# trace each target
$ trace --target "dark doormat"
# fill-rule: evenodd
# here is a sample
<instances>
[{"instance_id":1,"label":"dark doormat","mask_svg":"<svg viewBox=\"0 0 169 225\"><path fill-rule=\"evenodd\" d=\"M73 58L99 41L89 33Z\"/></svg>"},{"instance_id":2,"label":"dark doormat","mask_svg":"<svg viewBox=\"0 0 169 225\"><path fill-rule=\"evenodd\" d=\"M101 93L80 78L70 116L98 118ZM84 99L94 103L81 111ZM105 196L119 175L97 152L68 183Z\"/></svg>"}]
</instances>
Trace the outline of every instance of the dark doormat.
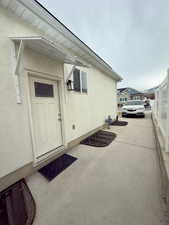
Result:
<instances>
[{"instance_id":1,"label":"dark doormat","mask_svg":"<svg viewBox=\"0 0 169 225\"><path fill-rule=\"evenodd\" d=\"M99 147L103 147L107 146L116 138L116 134L114 133L101 130L97 132L85 139L80 142L82 144L92 146Z\"/></svg>"},{"instance_id":2,"label":"dark doormat","mask_svg":"<svg viewBox=\"0 0 169 225\"><path fill-rule=\"evenodd\" d=\"M35 215L36 211L36 207L35 202L31 193L25 181L21 180L8 188L2 192L0 192L0 225L32 225Z\"/></svg>"},{"instance_id":3,"label":"dark doormat","mask_svg":"<svg viewBox=\"0 0 169 225\"><path fill-rule=\"evenodd\" d=\"M116 121L114 121L114 122L110 124L113 126L124 126L128 125L128 122L124 121L118 121L120 120Z\"/></svg>"},{"instance_id":4,"label":"dark doormat","mask_svg":"<svg viewBox=\"0 0 169 225\"><path fill-rule=\"evenodd\" d=\"M61 156L55 160L51 162L47 165L40 169L39 172L49 181L51 181L53 179L65 169L70 166L73 162L77 160L78 159L70 155L66 154L65 154Z\"/></svg>"}]
</instances>

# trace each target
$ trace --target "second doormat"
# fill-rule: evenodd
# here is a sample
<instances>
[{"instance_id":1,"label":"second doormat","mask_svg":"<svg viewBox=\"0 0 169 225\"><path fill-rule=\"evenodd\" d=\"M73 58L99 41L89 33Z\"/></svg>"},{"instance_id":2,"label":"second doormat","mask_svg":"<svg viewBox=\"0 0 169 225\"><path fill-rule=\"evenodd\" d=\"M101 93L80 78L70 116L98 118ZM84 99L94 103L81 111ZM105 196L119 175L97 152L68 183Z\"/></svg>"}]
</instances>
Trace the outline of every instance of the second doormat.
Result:
<instances>
[{"instance_id":1,"label":"second doormat","mask_svg":"<svg viewBox=\"0 0 169 225\"><path fill-rule=\"evenodd\" d=\"M92 146L99 147L103 147L107 146L116 138L116 134L114 133L101 130L88 137L80 142L82 144Z\"/></svg>"},{"instance_id":2,"label":"second doormat","mask_svg":"<svg viewBox=\"0 0 169 225\"><path fill-rule=\"evenodd\" d=\"M39 171L41 174L42 175L49 181L53 180L53 179L65 169L70 166L73 162L77 160L78 159L70 155L66 154L65 154L61 156L48 164L40 169Z\"/></svg>"},{"instance_id":3,"label":"second doormat","mask_svg":"<svg viewBox=\"0 0 169 225\"><path fill-rule=\"evenodd\" d=\"M128 122L127 121L123 121L117 120L112 123L110 124L113 126L124 126L128 125Z\"/></svg>"}]
</instances>

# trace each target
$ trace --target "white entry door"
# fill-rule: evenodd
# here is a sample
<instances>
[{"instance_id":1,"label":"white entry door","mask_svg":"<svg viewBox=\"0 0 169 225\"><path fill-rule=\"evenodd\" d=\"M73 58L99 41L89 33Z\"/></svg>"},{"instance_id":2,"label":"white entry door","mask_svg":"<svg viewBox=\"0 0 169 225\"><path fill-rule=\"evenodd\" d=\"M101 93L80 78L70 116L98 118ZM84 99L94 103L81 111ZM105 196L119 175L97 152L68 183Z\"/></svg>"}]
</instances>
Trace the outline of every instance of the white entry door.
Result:
<instances>
[{"instance_id":1,"label":"white entry door","mask_svg":"<svg viewBox=\"0 0 169 225\"><path fill-rule=\"evenodd\" d=\"M42 79L31 77L30 79L31 107L32 111L33 131L35 145L36 155L37 158L46 154L47 153L51 152L56 149L63 144L62 142L61 119L60 105L59 96L58 83L59 82L50 80Z\"/></svg>"}]
</instances>

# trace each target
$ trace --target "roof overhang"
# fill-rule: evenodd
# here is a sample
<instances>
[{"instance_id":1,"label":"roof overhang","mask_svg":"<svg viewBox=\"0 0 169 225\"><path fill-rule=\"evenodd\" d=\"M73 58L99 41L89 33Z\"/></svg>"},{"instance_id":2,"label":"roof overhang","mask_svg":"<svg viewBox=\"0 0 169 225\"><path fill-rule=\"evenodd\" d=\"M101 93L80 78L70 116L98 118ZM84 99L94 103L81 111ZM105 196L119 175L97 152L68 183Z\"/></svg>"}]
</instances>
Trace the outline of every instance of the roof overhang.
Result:
<instances>
[{"instance_id":1,"label":"roof overhang","mask_svg":"<svg viewBox=\"0 0 169 225\"><path fill-rule=\"evenodd\" d=\"M58 46L68 54L72 57L77 56L79 60L75 61L81 61L87 64L92 65L97 68L105 74L109 76L113 79L117 81L121 81L122 77L112 70L111 66L109 65L90 48L73 33L63 24L38 2L35 0L27 0L29 1L21 0L1 0L0 5L1 5L14 13L18 17L38 29L42 31L47 39L51 41Z\"/></svg>"},{"instance_id":2,"label":"roof overhang","mask_svg":"<svg viewBox=\"0 0 169 225\"><path fill-rule=\"evenodd\" d=\"M56 44L47 39L41 36L34 36L32 37L10 37L10 38L14 43L19 45L21 41L25 45L23 46L33 50L50 58L60 61L60 62L84 67L88 67L87 65L82 62L75 56L73 57L69 55L62 50L60 50L58 46L54 45Z\"/></svg>"}]
</instances>

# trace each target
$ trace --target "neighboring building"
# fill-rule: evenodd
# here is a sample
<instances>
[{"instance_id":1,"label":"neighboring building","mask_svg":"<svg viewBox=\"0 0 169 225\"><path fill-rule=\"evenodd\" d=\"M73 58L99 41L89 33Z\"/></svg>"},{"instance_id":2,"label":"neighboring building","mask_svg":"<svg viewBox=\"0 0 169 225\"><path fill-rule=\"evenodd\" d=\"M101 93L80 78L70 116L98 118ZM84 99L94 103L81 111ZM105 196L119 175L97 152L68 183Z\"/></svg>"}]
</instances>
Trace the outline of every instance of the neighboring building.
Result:
<instances>
[{"instance_id":1,"label":"neighboring building","mask_svg":"<svg viewBox=\"0 0 169 225\"><path fill-rule=\"evenodd\" d=\"M38 2L31 0L14 0L12 1L0 1L0 25L1 29L0 48L0 59L1 65L0 70L1 78L0 87L1 93L0 98L1 104L0 119L1 127L0 140L1 144L0 161L0 190L1 190L31 173L43 164L63 153L68 149L78 143L85 137L103 126L109 114L115 120L117 113L117 106L116 89L117 83L122 78L114 72L110 66L44 8Z\"/></svg>"},{"instance_id":2,"label":"neighboring building","mask_svg":"<svg viewBox=\"0 0 169 225\"><path fill-rule=\"evenodd\" d=\"M158 88L160 86L156 86L156 87L149 89L145 90L144 93L145 97L147 97L149 99L154 100L155 98L155 92Z\"/></svg>"},{"instance_id":3,"label":"neighboring building","mask_svg":"<svg viewBox=\"0 0 169 225\"><path fill-rule=\"evenodd\" d=\"M130 95L130 99L133 100L144 100L145 98L144 93L137 92L139 93L132 94Z\"/></svg>"},{"instance_id":4,"label":"neighboring building","mask_svg":"<svg viewBox=\"0 0 169 225\"><path fill-rule=\"evenodd\" d=\"M118 105L122 105L123 104L130 99L130 94L128 92L126 88L121 88L117 90L117 96L118 100L116 101L118 101Z\"/></svg>"},{"instance_id":5,"label":"neighboring building","mask_svg":"<svg viewBox=\"0 0 169 225\"><path fill-rule=\"evenodd\" d=\"M117 92L118 104L119 106L123 105L126 101L131 100L144 100L144 93L142 93L138 91L137 90L132 88L127 87L125 88L120 88L116 91L119 91Z\"/></svg>"}]
</instances>

